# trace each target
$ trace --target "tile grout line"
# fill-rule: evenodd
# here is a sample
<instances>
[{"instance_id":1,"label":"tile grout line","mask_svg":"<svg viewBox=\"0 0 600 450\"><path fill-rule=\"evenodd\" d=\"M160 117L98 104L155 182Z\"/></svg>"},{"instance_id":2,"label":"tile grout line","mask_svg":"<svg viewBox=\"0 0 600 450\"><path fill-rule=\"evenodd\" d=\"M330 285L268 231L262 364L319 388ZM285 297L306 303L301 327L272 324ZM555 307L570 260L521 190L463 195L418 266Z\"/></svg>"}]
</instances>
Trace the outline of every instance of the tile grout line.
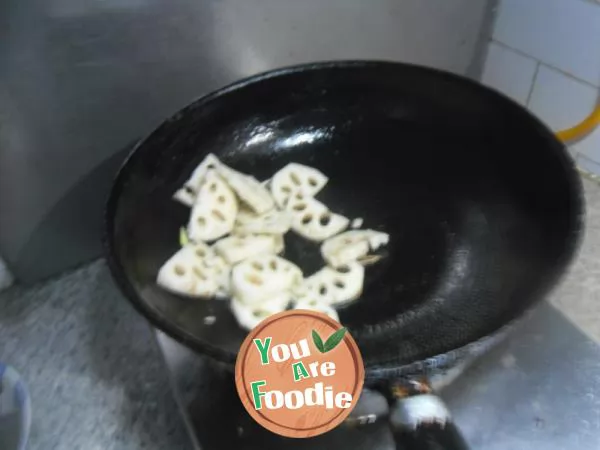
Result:
<instances>
[{"instance_id":1,"label":"tile grout line","mask_svg":"<svg viewBox=\"0 0 600 450\"><path fill-rule=\"evenodd\" d=\"M525 103L526 106L529 107L529 105L538 75L541 64L541 62L536 60L536 65L534 73L527 97Z\"/></svg>"},{"instance_id":2,"label":"tile grout line","mask_svg":"<svg viewBox=\"0 0 600 450\"><path fill-rule=\"evenodd\" d=\"M578 153L574 158L576 164L580 172L584 176L589 179L592 179L593 181L600 182L600 171L596 172L595 168L582 167L582 163L589 164L600 167L600 162L593 159L587 155L580 153Z\"/></svg>"},{"instance_id":3,"label":"tile grout line","mask_svg":"<svg viewBox=\"0 0 600 450\"><path fill-rule=\"evenodd\" d=\"M535 60L536 62L536 67L534 73L529 91L527 96L525 105L529 111L531 111L530 107L530 103L531 99L539 73L539 70L543 63L539 60ZM577 165L577 160L579 156L579 152L572 145L564 144L572 155L572 157Z\"/></svg>"},{"instance_id":4,"label":"tile grout line","mask_svg":"<svg viewBox=\"0 0 600 450\"><path fill-rule=\"evenodd\" d=\"M491 42L505 48L531 60L535 61L539 64L545 66L558 72L574 80L593 88L597 90L600 88L600 82L599 85L595 85L586 80L584 80L553 65L540 60L518 49L499 41L492 38Z\"/></svg>"}]
</instances>

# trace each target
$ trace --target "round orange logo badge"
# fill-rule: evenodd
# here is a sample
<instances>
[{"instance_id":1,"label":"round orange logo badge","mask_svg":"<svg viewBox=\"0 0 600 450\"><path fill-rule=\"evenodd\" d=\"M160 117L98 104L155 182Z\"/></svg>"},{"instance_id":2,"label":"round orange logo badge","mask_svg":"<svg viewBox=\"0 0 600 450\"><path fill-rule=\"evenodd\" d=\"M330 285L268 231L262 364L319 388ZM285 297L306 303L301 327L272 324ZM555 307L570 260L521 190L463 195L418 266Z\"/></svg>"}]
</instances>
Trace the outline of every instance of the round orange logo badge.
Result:
<instances>
[{"instance_id":1,"label":"round orange logo badge","mask_svg":"<svg viewBox=\"0 0 600 450\"><path fill-rule=\"evenodd\" d=\"M336 427L349 415L359 398L364 383L364 366L358 347L346 329L325 314L304 310L293 310L276 314L266 319L251 331L243 343L236 362L236 388L245 408L258 423L272 432L288 437L305 438L319 435Z\"/></svg>"}]
</instances>

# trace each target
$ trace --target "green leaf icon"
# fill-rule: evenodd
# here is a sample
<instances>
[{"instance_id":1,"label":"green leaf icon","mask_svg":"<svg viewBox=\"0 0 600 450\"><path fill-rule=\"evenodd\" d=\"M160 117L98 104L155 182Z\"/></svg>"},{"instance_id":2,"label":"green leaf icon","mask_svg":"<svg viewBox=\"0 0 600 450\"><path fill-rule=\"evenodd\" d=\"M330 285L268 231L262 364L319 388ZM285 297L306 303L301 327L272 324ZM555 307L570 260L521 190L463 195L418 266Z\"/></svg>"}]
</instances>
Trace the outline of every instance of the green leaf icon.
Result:
<instances>
[{"instance_id":1,"label":"green leaf icon","mask_svg":"<svg viewBox=\"0 0 600 450\"><path fill-rule=\"evenodd\" d=\"M345 334L347 330L344 326L336 331L329 337L325 343L323 343L322 339L316 330L312 330L312 335L313 341L318 350L322 353L326 353L332 350L342 341Z\"/></svg>"},{"instance_id":2,"label":"green leaf icon","mask_svg":"<svg viewBox=\"0 0 600 450\"><path fill-rule=\"evenodd\" d=\"M324 349L323 353L329 352L330 351L334 349L342 340L347 330L345 327L343 327L333 333L327 340L324 345Z\"/></svg>"},{"instance_id":3,"label":"green leaf icon","mask_svg":"<svg viewBox=\"0 0 600 450\"><path fill-rule=\"evenodd\" d=\"M324 345L322 340L320 336L316 331L317 330L312 330L312 335L313 341L318 350L322 353L324 353Z\"/></svg>"}]
</instances>

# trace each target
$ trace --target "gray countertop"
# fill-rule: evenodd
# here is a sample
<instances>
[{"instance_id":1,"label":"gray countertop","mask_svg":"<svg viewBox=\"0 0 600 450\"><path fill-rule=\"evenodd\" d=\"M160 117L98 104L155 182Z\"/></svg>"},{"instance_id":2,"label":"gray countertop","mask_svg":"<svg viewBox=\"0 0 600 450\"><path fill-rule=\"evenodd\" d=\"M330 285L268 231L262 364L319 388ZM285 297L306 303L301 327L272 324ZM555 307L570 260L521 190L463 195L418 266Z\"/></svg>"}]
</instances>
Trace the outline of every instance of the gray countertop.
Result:
<instances>
[{"instance_id":1,"label":"gray countertop","mask_svg":"<svg viewBox=\"0 0 600 450\"><path fill-rule=\"evenodd\" d=\"M40 285L28 288L17 287L0 294L0 360L16 367L28 383L33 403L33 421L29 450L68 450L191 449L191 444L170 389L168 374L151 329L122 297L113 283L104 262L98 261L81 269ZM581 252L568 277L549 299L551 306L543 305L542 312L550 321L534 320L535 329L547 327L557 350L569 355L560 367L543 350L547 338L533 339L528 346L539 346L540 351L505 348L508 353L487 355L494 361L473 367L477 371L486 367L513 368L509 373L516 381L528 371L527 361L537 354L549 373L561 373L565 384L540 381L538 390L519 393L519 398L535 399L540 392L557 392L557 396L572 392L584 393L590 411L589 420L567 423L580 423L587 446L581 447L572 442L574 448L600 448L600 413L596 399L599 394L600 368L597 363L600 338L600 187L586 180L585 185L588 205L587 232ZM539 437L544 430L554 436L561 436L561 427L552 428L552 415L547 411L533 422L535 427L521 435L515 435L507 448L519 448L515 440L542 443ZM466 378L458 381L456 386L463 394L451 406L468 401L476 402L482 387L469 385ZM574 415L581 403L564 398L562 415ZM465 428L466 435L484 441L459 413L456 418ZM485 384L499 383L495 371L486 370ZM586 379L589 383L588 390L575 390L570 383L585 384ZM507 413L496 428L506 424L511 414ZM480 413L490 415L495 405L491 405ZM510 377L500 384L510 390ZM579 371L580 376L568 377L572 371ZM537 408L536 403L527 399L527 404Z\"/></svg>"},{"instance_id":2,"label":"gray countertop","mask_svg":"<svg viewBox=\"0 0 600 450\"><path fill-rule=\"evenodd\" d=\"M57 279L29 289L14 288L0 295L0 360L12 365L23 375L31 392L33 416L29 450L40 450L187 450L191 445L172 395L166 370L151 327L130 307L117 290L103 261L99 261Z\"/></svg>"}]
</instances>

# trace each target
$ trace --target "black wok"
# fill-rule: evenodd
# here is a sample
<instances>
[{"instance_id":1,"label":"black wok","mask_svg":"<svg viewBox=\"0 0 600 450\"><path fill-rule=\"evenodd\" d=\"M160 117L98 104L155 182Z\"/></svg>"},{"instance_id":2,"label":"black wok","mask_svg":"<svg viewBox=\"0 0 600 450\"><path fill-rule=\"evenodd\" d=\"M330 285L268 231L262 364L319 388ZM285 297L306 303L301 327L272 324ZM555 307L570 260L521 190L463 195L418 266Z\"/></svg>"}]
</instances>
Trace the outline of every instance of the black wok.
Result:
<instances>
[{"instance_id":1,"label":"black wok","mask_svg":"<svg viewBox=\"0 0 600 450\"><path fill-rule=\"evenodd\" d=\"M171 117L135 148L117 176L106 210L106 250L112 273L129 300L152 324L191 348L231 364L246 333L236 323L225 301L193 301L165 292L154 283L158 269L178 247L178 229L187 221L189 210L170 199L198 163L211 152L236 169L264 180L291 161L315 166L331 178L320 199L338 213L364 218L366 227L389 232L392 238L383 260L367 269L365 291L358 301L339 310L340 321L347 325L362 350L368 380L422 375L484 349L503 330L542 297L555 284L574 255L582 230L583 204L580 180L564 147L542 123L509 99L472 81L440 71L396 63L374 62L336 62L305 65L274 71L239 82L200 99ZM320 264L318 247L287 235L285 257L299 264L308 274ZM217 316L215 325L204 324L204 316Z\"/></svg>"}]
</instances>

